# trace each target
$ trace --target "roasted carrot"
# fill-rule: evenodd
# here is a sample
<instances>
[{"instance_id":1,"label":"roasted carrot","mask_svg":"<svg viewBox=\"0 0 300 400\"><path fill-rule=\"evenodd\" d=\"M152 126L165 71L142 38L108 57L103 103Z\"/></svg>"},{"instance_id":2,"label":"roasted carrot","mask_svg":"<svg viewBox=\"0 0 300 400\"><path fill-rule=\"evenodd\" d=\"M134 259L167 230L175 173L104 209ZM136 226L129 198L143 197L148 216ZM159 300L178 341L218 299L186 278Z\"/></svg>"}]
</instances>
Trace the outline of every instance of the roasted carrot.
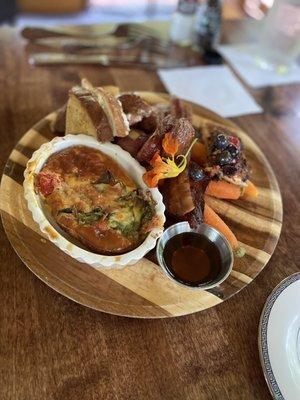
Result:
<instances>
[{"instance_id":1,"label":"roasted carrot","mask_svg":"<svg viewBox=\"0 0 300 400\"><path fill-rule=\"evenodd\" d=\"M255 198L257 197L259 192L257 187L250 181L248 181L248 183L243 192L243 196L248 197Z\"/></svg>"},{"instance_id":2,"label":"roasted carrot","mask_svg":"<svg viewBox=\"0 0 300 400\"><path fill-rule=\"evenodd\" d=\"M192 160L202 166L206 163L207 158L207 154L206 149L204 144L200 142L196 142L193 146L192 148L191 155Z\"/></svg>"},{"instance_id":3,"label":"roasted carrot","mask_svg":"<svg viewBox=\"0 0 300 400\"><path fill-rule=\"evenodd\" d=\"M219 181L210 181L206 189L205 193L214 197L222 199L230 199L234 200L239 198L241 195L241 188L238 186L234 184L221 180Z\"/></svg>"},{"instance_id":4,"label":"roasted carrot","mask_svg":"<svg viewBox=\"0 0 300 400\"><path fill-rule=\"evenodd\" d=\"M236 255L236 256L241 257L244 255L245 251L241 247L240 248L236 237L234 234L228 226L218 215L213 209L206 204L205 203L204 212L204 222L209 225L210 225L224 235L232 247L233 250Z\"/></svg>"},{"instance_id":5,"label":"roasted carrot","mask_svg":"<svg viewBox=\"0 0 300 400\"><path fill-rule=\"evenodd\" d=\"M204 222L213 227L223 234L227 239L231 245L233 249L234 249L238 247L238 242L235 236L228 226L225 223L211 207L206 204L205 203L204 212Z\"/></svg>"}]
</instances>

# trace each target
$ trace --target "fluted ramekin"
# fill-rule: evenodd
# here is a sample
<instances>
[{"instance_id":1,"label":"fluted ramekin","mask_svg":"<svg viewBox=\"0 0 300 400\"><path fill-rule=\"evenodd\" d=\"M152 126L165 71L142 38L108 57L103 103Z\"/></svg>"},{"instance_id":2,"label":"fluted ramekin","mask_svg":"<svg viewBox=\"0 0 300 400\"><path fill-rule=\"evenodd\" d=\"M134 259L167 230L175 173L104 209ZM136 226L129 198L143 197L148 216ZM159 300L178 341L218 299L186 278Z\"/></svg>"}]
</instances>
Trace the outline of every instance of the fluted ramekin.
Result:
<instances>
[{"instance_id":1,"label":"fluted ramekin","mask_svg":"<svg viewBox=\"0 0 300 400\"><path fill-rule=\"evenodd\" d=\"M34 152L31 158L28 162L24 175L24 194L27 201L28 207L32 214L34 220L39 226L42 232L58 247L67 254L80 262L84 262L96 268L121 268L127 265L133 264L145 256L145 254L155 247L157 239L162 235L165 218L164 214L165 208L162 196L157 188L149 189L145 184L142 178L145 169L127 152L117 145L109 143L100 143L95 138L82 134L77 135L67 135L63 137L56 137L51 141L42 145L39 149ZM59 228L53 219L48 215L43 206L42 200L35 189L35 177L40 171L47 160L51 155L67 148L82 145L99 150L116 161L136 183L138 187L145 191L150 191L152 197L155 202L155 211L158 218L158 226L152 229L144 240L138 247L131 251L120 255L112 256L103 255L92 252L87 249L68 234Z\"/></svg>"}]
</instances>

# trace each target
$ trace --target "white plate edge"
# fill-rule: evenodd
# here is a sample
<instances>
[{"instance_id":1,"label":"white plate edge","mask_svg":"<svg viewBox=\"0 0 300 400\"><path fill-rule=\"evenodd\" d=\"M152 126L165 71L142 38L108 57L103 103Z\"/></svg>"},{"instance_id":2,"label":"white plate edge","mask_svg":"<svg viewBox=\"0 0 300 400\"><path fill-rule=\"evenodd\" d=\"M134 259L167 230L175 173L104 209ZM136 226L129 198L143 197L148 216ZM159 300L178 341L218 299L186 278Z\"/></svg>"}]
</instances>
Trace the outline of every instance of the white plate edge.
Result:
<instances>
[{"instance_id":1,"label":"white plate edge","mask_svg":"<svg viewBox=\"0 0 300 400\"><path fill-rule=\"evenodd\" d=\"M258 341L259 355L264 377L268 386L269 390L271 394L275 400L285 400L285 399L282 393L274 375L271 364L268 350L267 331L269 319L273 306L278 298L284 290L292 284L300 279L300 271L289 276L280 282L271 293L268 297L263 308L260 319L259 323L258 336Z\"/></svg>"}]
</instances>

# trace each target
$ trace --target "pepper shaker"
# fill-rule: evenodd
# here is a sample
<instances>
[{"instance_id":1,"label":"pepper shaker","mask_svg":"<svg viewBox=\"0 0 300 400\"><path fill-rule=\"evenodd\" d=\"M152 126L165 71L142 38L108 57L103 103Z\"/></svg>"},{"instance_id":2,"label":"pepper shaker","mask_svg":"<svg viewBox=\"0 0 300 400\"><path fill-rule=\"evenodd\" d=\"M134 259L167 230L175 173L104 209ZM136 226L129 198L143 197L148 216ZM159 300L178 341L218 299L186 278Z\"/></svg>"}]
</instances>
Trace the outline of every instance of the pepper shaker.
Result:
<instances>
[{"instance_id":1,"label":"pepper shaker","mask_svg":"<svg viewBox=\"0 0 300 400\"><path fill-rule=\"evenodd\" d=\"M206 2L201 4L198 9L195 21L194 33L194 37L195 43L199 49L203 51L203 58L206 63L211 64L218 64L222 63L222 58L218 52L216 52L215 48L219 41L221 32L221 19L222 11L221 4L220 0L207 0Z\"/></svg>"}]
</instances>

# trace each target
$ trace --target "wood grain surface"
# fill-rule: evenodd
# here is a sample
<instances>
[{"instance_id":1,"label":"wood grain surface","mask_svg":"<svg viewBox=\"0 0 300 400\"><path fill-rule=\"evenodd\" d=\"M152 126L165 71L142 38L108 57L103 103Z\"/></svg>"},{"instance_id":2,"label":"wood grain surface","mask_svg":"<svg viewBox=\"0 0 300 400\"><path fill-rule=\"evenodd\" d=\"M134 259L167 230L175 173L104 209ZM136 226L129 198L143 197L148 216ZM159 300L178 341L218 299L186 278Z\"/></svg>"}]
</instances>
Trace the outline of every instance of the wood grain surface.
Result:
<instances>
[{"instance_id":1,"label":"wood grain surface","mask_svg":"<svg viewBox=\"0 0 300 400\"><path fill-rule=\"evenodd\" d=\"M264 109L264 114L240 117L233 119L259 146L268 159L277 177L283 198L284 214L282 232L276 249L269 263L254 281L231 299L213 308L185 317L157 320L136 320L100 313L75 303L60 295L36 278L24 265L12 249L2 227L0 233L0 399L11 400L54 399L90 400L99 399L227 400L263 400L271 399L261 370L257 348L257 331L260 313L268 295L283 278L299 270L300 260L299 239L300 188L297 184L300 173L299 128L300 84L254 90L247 88ZM2 171L12 150L25 132L34 124L66 101L68 88L85 76L97 85L116 84L124 90L164 91L163 87L156 74L137 71L74 66L35 68L28 65L24 45L15 30L4 28L0 30L0 133L1 137L0 164ZM234 23L225 27L225 38L232 41L241 34Z\"/></svg>"},{"instance_id":2,"label":"wood grain surface","mask_svg":"<svg viewBox=\"0 0 300 400\"><path fill-rule=\"evenodd\" d=\"M226 300L250 283L262 270L269 260L275 248L281 231L282 213L281 197L277 182L269 164L260 150L252 140L235 125L200 106L191 104L193 111L193 125L198 129L203 131L211 126L225 127L240 137L245 147L246 155L252 169L251 179L259 189L259 196L252 201L242 199L230 202L207 197L208 203L232 226L241 246L246 250L244 258L235 258L232 273L221 285L206 291L195 291L176 284L167 278L156 263L144 258L135 264L121 269L101 270L77 261L56 248L33 220L23 193L23 172L33 152L54 137L49 124L58 116L55 112L40 121L22 136L10 155L2 178L0 190L0 209L5 231L12 245L25 264L41 279L60 293L82 304L98 310L124 316L151 318L180 316L210 308ZM150 104L169 103L170 99L169 95L151 92L136 92Z\"/></svg>"}]
</instances>

